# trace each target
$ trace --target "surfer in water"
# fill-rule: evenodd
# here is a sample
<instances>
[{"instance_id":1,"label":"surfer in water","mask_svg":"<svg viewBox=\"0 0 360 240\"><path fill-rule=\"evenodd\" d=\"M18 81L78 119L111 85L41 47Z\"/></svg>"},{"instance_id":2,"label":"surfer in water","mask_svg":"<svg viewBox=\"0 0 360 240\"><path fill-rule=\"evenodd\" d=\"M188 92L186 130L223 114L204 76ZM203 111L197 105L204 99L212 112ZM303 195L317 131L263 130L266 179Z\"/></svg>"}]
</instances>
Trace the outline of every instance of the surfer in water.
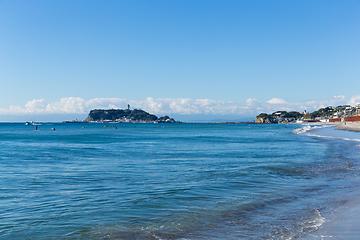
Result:
<instances>
[{"instance_id":1,"label":"surfer in water","mask_svg":"<svg viewBox=\"0 0 360 240\"><path fill-rule=\"evenodd\" d=\"M36 130L38 130L38 126L36 124Z\"/></svg>"}]
</instances>

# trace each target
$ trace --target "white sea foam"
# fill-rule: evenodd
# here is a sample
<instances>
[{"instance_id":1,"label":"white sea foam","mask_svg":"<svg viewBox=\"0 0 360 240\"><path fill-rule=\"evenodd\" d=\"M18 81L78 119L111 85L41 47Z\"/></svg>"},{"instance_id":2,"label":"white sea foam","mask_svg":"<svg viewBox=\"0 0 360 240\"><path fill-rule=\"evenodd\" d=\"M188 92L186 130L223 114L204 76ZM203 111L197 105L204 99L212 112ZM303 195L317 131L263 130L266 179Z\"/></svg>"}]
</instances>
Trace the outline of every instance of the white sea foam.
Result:
<instances>
[{"instance_id":1,"label":"white sea foam","mask_svg":"<svg viewBox=\"0 0 360 240\"><path fill-rule=\"evenodd\" d=\"M308 136L310 136L320 138L324 138L333 139L340 140L351 141L360 142L360 139L350 138L345 137L329 136L314 134L308 134Z\"/></svg>"},{"instance_id":2,"label":"white sea foam","mask_svg":"<svg viewBox=\"0 0 360 240\"><path fill-rule=\"evenodd\" d=\"M342 138L340 139L351 141L355 141L360 142L360 139L354 139L346 138Z\"/></svg>"},{"instance_id":3,"label":"white sea foam","mask_svg":"<svg viewBox=\"0 0 360 240\"><path fill-rule=\"evenodd\" d=\"M316 209L313 211L315 216L310 220L303 223L304 226L302 227L298 233L299 234L295 234L285 239L290 240L297 238L300 235L318 230L324 223L325 222L325 218L321 216L321 212Z\"/></svg>"},{"instance_id":4,"label":"white sea foam","mask_svg":"<svg viewBox=\"0 0 360 240\"><path fill-rule=\"evenodd\" d=\"M340 140L353 141L360 142L360 139L354 138L345 137L339 136L335 136L337 135L332 136L332 134L328 135L324 135L313 133L312 130L317 129L323 128L332 127L332 125L306 125L302 127L294 130L293 129L293 133L298 134L302 134L313 137L322 138L335 139Z\"/></svg>"},{"instance_id":5,"label":"white sea foam","mask_svg":"<svg viewBox=\"0 0 360 240\"><path fill-rule=\"evenodd\" d=\"M321 216L321 214L316 208L314 211L317 216L315 219L310 222L311 223L313 228L317 229L325 222L325 218Z\"/></svg>"},{"instance_id":6,"label":"white sea foam","mask_svg":"<svg viewBox=\"0 0 360 240\"><path fill-rule=\"evenodd\" d=\"M328 125L306 125L302 127L294 130L293 129L293 133L298 134L303 134L308 132L314 129L322 128L330 126Z\"/></svg>"}]
</instances>

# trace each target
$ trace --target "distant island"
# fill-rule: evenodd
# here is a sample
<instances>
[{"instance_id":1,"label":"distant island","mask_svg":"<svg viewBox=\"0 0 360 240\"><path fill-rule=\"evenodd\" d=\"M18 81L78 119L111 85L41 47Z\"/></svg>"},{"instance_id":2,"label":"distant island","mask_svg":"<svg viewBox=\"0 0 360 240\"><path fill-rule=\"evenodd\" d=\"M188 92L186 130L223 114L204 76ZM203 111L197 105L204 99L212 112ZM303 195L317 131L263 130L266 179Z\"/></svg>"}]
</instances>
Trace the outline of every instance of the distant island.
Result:
<instances>
[{"instance_id":1,"label":"distant island","mask_svg":"<svg viewBox=\"0 0 360 240\"><path fill-rule=\"evenodd\" d=\"M122 110L124 109L95 109L91 110L87 118L83 121L64 121L64 123L78 122L97 123L174 123L179 122L168 116L158 117L145 111L137 109L132 110L128 109Z\"/></svg>"},{"instance_id":2,"label":"distant island","mask_svg":"<svg viewBox=\"0 0 360 240\"><path fill-rule=\"evenodd\" d=\"M341 105L336 107L328 106L330 107L320 108L319 110L309 113L305 111L301 113L294 111L289 112L283 111L277 111L271 114L263 113L259 114L256 118L255 123L284 123L299 122L297 123L306 122L343 122L350 121L348 122L356 121L360 121L360 105L355 106L345 105Z\"/></svg>"}]
</instances>

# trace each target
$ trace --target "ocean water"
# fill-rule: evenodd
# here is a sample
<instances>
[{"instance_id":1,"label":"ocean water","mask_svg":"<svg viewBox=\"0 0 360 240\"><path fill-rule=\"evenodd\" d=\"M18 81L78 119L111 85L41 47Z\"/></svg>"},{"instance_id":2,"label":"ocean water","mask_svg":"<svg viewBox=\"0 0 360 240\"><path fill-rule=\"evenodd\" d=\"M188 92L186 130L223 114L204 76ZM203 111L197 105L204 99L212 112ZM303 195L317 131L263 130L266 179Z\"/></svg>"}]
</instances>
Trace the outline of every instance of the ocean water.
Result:
<instances>
[{"instance_id":1,"label":"ocean water","mask_svg":"<svg viewBox=\"0 0 360 240\"><path fill-rule=\"evenodd\" d=\"M328 126L285 124L272 125L252 124L117 124L106 127L101 124L40 124L35 132L35 127L17 123L0 123L0 239L298 239L305 238L320 227L333 210L359 194L360 177L359 173L360 133L340 131Z\"/></svg>"}]
</instances>

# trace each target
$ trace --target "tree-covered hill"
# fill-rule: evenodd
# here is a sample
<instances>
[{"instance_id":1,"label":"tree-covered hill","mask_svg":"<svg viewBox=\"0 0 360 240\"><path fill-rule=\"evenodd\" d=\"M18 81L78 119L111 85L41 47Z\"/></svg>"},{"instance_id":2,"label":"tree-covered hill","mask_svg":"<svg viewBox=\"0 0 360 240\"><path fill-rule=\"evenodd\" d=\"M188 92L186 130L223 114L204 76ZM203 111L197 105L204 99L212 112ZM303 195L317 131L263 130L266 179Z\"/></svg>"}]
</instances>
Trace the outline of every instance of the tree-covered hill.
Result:
<instances>
[{"instance_id":1,"label":"tree-covered hill","mask_svg":"<svg viewBox=\"0 0 360 240\"><path fill-rule=\"evenodd\" d=\"M293 122L302 117L302 114L298 112L294 111L289 112L283 111L278 111L271 114L262 113L257 116L255 122L260 123L271 123L283 121Z\"/></svg>"},{"instance_id":2,"label":"tree-covered hill","mask_svg":"<svg viewBox=\"0 0 360 240\"><path fill-rule=\"evenodd\" d=\"M158 117L154 115L148 113L142 110L135 109L133 110L125 109L127 110L119 109L110 109L106 110L100 109L94 109L96 110L91 110L90 113L85 121L85 122L98 121L118 121L126 119L128 120L135 121L145 121L149 122L158 120Z\"/></svg>"}]
</instances>

